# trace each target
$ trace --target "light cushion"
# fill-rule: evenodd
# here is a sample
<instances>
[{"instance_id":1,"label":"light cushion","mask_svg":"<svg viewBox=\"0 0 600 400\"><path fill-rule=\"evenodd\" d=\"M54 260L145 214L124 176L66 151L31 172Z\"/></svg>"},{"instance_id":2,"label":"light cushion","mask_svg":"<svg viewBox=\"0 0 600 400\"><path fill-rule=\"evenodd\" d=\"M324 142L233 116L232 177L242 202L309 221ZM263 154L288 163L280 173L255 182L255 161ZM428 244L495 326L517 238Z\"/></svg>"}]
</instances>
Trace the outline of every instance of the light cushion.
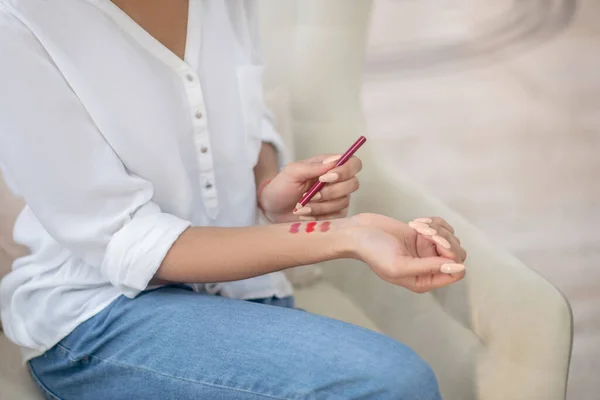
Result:
<instances>
[{"instance_id":1,"label":"light cushion","mask_svg":"<svg viewBox=\"0 0 600 400\"><path fill-rule=\"evenodd\" d=\"M22 366L20 353L17 346L11 343L4 334L0 333L0 399L39 400L43 398L29 374L26 368Z\"/></svg>"},{"instance_id":2,"label":"light cushion","mask_svg":"<svg viewBox=\"0 0 600 400\"><path fill-rule=\"evenodd\" d=\"M299 288L295 290L296 306L297 307L313 313L341 320L376 331L381 332L376 324L340 290L323 280L311 286Z\"/></svg>"},{"instance_id":3,"label":"light cushion","mask_svg":"<svg viewBox=\"0 0 600 400\"><path fill-rule=\"evenodd\" d=\"M19 213L23 207L23 201L12 194L8 187L4 181L0 172L0 280L10 271L13 260L18 257L26 253L26 249L16 244L12 238L12 234L14 223ZM0 320L0 331L2 331L2 324Z\"/></svg>"},{"instance_id":4,"label":"light cushion","mask_svg":"<svg viewBox=\"0 0 600 400\"><path fill-rule=\"evenodd\" d=\"M9 272L13 260L17 257L25 253L25 249L14 242L12 238L12 232L15 220L23 207L23 201L12 194L8 187L4 181L0 172L0 279Z\"/></svg>"}]
</instances>

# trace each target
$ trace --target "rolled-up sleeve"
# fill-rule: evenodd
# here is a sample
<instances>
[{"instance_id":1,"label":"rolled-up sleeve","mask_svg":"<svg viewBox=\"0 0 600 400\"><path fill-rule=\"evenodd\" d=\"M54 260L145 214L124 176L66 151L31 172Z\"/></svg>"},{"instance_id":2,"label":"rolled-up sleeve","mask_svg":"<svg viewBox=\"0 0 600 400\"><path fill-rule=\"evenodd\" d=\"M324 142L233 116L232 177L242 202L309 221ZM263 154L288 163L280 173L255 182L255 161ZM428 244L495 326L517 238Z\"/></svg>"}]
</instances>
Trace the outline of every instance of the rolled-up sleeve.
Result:
<instances>
[{"instance_id":1,"label":"rolled-up sleeve","mask_svg":"<svg viewBox=\"0 0 600 400\"><path fill-rule=\"evenodd\" d=\"M290 161L286 146L282 137L275 129L272 116L269 110L265 107L265 111L262 124L261 125L261 138L262 142L271 144L275 149L277 153L278 159L278 163L281 170L289 161Z\"/></svg>"},{"instance_id":2,"label":"rolled-up sleeve","mask_svg":"<svg viewBox=\"0 0 600 400\"><path fill-rule=\"evenodd\" d=\"M190 223L170 214L162 213L157 210L147 210L148 207L137 211L134 217L113 235L107 246L102 263L102 269L113 285L119 288L123 294L129 297L133 297L146 288L170 248L184 230L188 228Z\"/></svg>"},{"instance_id":3,"label":"rolled-up sleeve","mask_svg":"<svg viewBox=\"0 0 600 400\"><path fill-rule=\"evenodd\" d=\"M91 268L99 268L109 281L124 294L131 297L144 290L156 272L169 249L182 232L190 225L188 221L162 211L153 201L153 187L151 183L131 173L125 166L97 128L84 106L37 39L18 20L3 16L0 23L15 25L9 30L15 34L0 36L0 165L14 187L24 198L31 211L54 240Z\"/></svg>"}]
</instances>

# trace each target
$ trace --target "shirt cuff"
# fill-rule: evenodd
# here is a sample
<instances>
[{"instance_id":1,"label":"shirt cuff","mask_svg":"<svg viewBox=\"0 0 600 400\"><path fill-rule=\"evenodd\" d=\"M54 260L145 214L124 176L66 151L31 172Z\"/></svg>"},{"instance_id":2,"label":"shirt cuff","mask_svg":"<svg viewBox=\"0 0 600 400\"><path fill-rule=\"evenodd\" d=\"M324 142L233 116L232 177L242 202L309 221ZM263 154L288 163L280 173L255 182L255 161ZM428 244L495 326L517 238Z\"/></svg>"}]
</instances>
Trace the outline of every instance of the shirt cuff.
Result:
<instances>
[{"instance_id":1,"label":"shirt cuff","mask_svg":"<svg viewBox=\"0 0 600 400\"><path fill-rule=\"evenodd\" d=\"M132 298L138 295L141 291L145 290L158 269L167 253L179 236L190 226L190 222L179 218L173 215L158 212L147 215L139 215L139 213L114 235L108 245L102 265L102 270L112 284L116 287L126 296Z\"/></svg>"}]
</instances>

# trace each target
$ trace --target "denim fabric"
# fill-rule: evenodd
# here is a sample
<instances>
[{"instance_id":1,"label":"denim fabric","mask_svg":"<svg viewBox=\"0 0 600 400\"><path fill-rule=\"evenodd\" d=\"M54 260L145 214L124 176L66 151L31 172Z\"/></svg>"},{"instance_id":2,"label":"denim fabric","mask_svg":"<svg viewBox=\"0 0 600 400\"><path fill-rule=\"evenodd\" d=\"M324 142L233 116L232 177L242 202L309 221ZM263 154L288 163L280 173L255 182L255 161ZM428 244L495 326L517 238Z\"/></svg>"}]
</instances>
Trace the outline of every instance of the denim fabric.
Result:
<instances>
[{"instance_id":1,"label":"denim fabric","mask_svg":"<svg viewBox=\"0 0 600 400\"><path fill-rule=\"evenodd\" d=\"M222 399L230 400L288 399L376 399L441 400L435 376L428 365L406 346L381 334L342 322L286 307L292 305L292 299L235 300L193 291L181 286L168 286L142 293L134 299L120 297L100 313L82 324L58 344L29 363L32 374L49 399L117 400L122 399Z\"/></svg>"}]
</instances>

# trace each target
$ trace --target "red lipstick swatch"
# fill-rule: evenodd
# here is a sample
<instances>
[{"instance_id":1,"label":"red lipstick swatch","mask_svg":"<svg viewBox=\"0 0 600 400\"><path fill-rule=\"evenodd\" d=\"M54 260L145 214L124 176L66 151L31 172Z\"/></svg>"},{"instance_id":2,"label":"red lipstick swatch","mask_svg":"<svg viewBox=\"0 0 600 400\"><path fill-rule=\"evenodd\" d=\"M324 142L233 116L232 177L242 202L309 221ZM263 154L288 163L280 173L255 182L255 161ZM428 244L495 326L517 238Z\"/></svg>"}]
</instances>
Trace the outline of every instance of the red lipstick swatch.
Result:
<instances>
[{"instance_id":1,"label":"red lipstick swatch","mask_svg":"<svg viewBox=\"0 0 600 400\"><path fill-rule=\"evenodd\" d=\"M295 223L293 223L290 227L290 228L289 232L294 234L299 232L299 227L300 229L301 223L299 222Z\"/></svg>"},{"instance_id":2,"label":"red lipstick swatch","mask_svg":"<svg viewBox=\"0 0 600 400\"><path fill-rule=\"evenodd\" d=\"M330 229L331 223L330 221L324 221L320 226L320 231L322 232L326 232Z\"/></svg>"},{"instance_id":3,"label":"red lipstick swatch","mask_svg":"<svg viewBox=\"0 0 600 400\"><path fill-rule=\"evenodd\" d=\"M306 227L306 233L310 233L314 231L317 223L315 222L309 222Z\"/></svg>"}]
</instances>

